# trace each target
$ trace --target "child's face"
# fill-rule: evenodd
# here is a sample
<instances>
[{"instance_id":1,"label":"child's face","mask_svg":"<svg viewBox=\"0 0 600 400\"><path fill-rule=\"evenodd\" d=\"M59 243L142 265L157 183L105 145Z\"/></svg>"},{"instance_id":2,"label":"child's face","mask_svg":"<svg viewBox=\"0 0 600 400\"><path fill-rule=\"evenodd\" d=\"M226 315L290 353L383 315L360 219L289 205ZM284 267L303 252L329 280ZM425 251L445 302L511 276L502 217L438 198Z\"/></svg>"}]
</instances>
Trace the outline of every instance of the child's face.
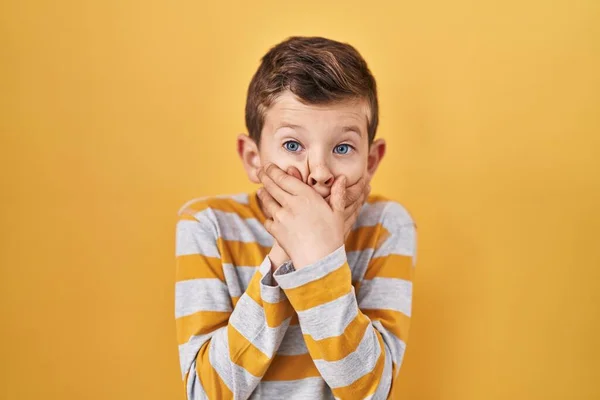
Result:
<instances>
[{"instance_id":1,"label":"child's face","mask_svg":"<svg viewBox=\"0 0 600 400\"><path fill-rule=\"evenodd\" d=\"M385 151L385 142L380 139L375 141L369 149L367 126L368 105L365 101L349 101L328 105L304 105L289 91L282 94L267 111L257 154L251 157L242 150L244 146L238 138L238 150L243 161L250 160L252 166L244 165L251 180L257 182L252 167L257 168L270 162L285 170L292 165L299 170L305 183L311 186L324 197L328 196L335 178L341 175L346 175L348 187L355 183L363 176L370 180Z\"/></svg>"}]
</instances>

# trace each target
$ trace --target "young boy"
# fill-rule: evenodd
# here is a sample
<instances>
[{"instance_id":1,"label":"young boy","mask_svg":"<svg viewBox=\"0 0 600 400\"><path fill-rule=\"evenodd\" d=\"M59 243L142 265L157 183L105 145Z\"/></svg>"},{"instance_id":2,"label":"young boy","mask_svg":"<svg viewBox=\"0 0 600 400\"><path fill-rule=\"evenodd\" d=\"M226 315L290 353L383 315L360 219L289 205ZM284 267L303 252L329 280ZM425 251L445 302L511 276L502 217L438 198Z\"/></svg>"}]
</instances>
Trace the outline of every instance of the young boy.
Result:
<instances>
[{"instance_id":1,"label":"young boy","mask_svg":"<svg viewBox=\"0 0 600 400\"><path fill-rule=\"evenodd\" d=\"M385 153L385 141L374 139L378 121L378 105L375 81L361 55L350 45L318 37L293 37L275 46L265 55L249 86L246 108L246 123L249 135L238 136L237 149L249 179L263 186L255 193L192 200L181 208L176 235L176 320L181 368L188 399L387 399L401 365L408 336L415 254L415 225L403 206L378 196L368 196L369 183Z\"/></svg>"}]
</instances>

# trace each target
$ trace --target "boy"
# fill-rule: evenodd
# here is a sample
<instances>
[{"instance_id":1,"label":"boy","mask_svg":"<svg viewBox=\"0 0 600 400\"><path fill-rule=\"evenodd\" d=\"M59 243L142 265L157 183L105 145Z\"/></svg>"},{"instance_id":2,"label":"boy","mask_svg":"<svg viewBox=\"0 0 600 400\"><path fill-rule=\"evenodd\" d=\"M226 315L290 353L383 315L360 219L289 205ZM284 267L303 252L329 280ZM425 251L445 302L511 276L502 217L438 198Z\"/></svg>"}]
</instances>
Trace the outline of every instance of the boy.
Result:
<instances>
[{"instance_id":1,"label":"boy","mask_svg":"<svg viewBox=\"0 0 600 400\"><path fill-rule=\"evenodd\" d=\"M250 181L263 185L256 193L194 200L181 207L176 236L177 275L176 290L176 319L181 367L188 399L387 399L401 364L409 329L415 249L415 225L403 206L378 196L367 196L371 179L385 153L385 141L374 139L378 121L378 106L375 81L361 55L349 45L318 37L293 37L274 47L265 55L249 86L246 108L246 124L250 136L240 135L236 147Z\"/></svg>"}]
</instances>

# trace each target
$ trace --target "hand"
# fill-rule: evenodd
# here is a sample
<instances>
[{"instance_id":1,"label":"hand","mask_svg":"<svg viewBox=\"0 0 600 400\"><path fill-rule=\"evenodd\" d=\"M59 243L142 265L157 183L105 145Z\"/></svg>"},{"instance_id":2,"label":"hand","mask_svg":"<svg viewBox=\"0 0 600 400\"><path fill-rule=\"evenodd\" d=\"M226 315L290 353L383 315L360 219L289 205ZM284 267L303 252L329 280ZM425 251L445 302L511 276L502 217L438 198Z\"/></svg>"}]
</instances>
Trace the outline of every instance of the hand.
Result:
<instances>
[{"instance_id":1,"label":"hand","mask_svg":"<svg viewBox=\"0 0 600 400\"><path fill-rule=\"evenodd\" d=\"M274 243L270 251L268 256L271 261L271 269L274 273L276 269L284 263L290 260L290 257L275 239ZM301 180L302 178L300 173L298 169L294 167L290 167L287 169L287 173ZM267 218L272 218L272 217L266 208L264 211Z\"/></svg>"},{"instance_id":2,"label":"hand","mask_svg":"<svg viewBox=\"0 0 600 400\"><path fill-rule=\"evenodd\" d=\"M344 201L345 205L344 216L345 219L344 238L346 240L362 208L370 193L371 189L370 185L365 177L361 177L356 183L346 188L345 192ZM324 199L331 205L331 194ZM335 179L338 180L342 177L340 176Z\"/></svg>"},{"instance_id":3,"label":"hand","mask_svg":"<svg viewBox=\"0 0 600 400\"><path fill-rule=\"evenodd\" d=\"M296 177L288 175L272 163L259 170L257 175L264 186L258 193L266 213L273 218L266 221L265 227L291 257L295 267L298 269L317 261L344 244L345 220L344 216L345 206L344 202L346 178L342 176L333 183L330 201L331 206L314 190Z\"/></svg>"},{"instance_id":4,"label":"hand","mask_svg":"<svg viewBox=\"0 0 600 400\"><path fill-rule=\"evenodd\" d=\"M361 177L356 183L346 188L344 199L345 204L344 217L345 222L344 235L344 239L346 240L362 208L370 193L371 189L370 185L365 177ZM288 167L286 172L300 180L303 180L300 171L294 167ZM331 194L325 198L326 202L331 205ZM263 195L270 200L274 201L268 192ZM266 217L272 219L272 215L268 214L268 210L264 210ZM338 176L335 180L339 180L342 176ZM290 259L287 255L285 261ZM279 245L276 241L275 245Z\"/></svg>"}]
</instances>

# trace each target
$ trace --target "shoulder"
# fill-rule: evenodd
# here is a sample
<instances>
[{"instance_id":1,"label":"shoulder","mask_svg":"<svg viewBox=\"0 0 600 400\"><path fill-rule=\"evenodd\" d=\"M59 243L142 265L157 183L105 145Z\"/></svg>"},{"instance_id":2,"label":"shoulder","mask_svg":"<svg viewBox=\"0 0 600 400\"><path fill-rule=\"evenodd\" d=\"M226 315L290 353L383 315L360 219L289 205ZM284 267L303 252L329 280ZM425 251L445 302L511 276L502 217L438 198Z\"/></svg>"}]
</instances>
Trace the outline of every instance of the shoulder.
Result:
<instances>
[{"instance_id":1,"label":"shoulder","mask_svg":"<svg viewBox=\"0 0 600 400\"><path fill-rule=\"evenodd\" d=\"M414 256L416 251L416 225L412 216L408 210L401 203L379 195L371 195L368 199L362 209L356 224L359 227L376 227L374 234L378 236L375 241L378 245L378 255L382 252Z\"/></svg>"},{"instance_id":2,"label":"shoulder","mask_svg":"<svg viewBox=\"0 0 600 400\"><path fill-rule=\"evenodd\" d=\"M184 203L178 210L178 216L180 220L195 220L200 221L204 219L209 219L216 222L216 214L221 213L243 214L249 207L249 194L245 193L237 194L210 196L195 198Z\"/></svg>"},{"instance_id":3,"label":"shoulder","mask_svg":"<svg viewBox=\"0 0 600 400\"><path fill-rule=\"evenodd\" d=\"M400 203L380 195L371 195L363 206L357 222L358 225L366 226L373 225L380 223L385 227L388 228L404 226L404 227L409 226L415 227L415 223L409 211Z\"/></svg>"}]
</instances>

